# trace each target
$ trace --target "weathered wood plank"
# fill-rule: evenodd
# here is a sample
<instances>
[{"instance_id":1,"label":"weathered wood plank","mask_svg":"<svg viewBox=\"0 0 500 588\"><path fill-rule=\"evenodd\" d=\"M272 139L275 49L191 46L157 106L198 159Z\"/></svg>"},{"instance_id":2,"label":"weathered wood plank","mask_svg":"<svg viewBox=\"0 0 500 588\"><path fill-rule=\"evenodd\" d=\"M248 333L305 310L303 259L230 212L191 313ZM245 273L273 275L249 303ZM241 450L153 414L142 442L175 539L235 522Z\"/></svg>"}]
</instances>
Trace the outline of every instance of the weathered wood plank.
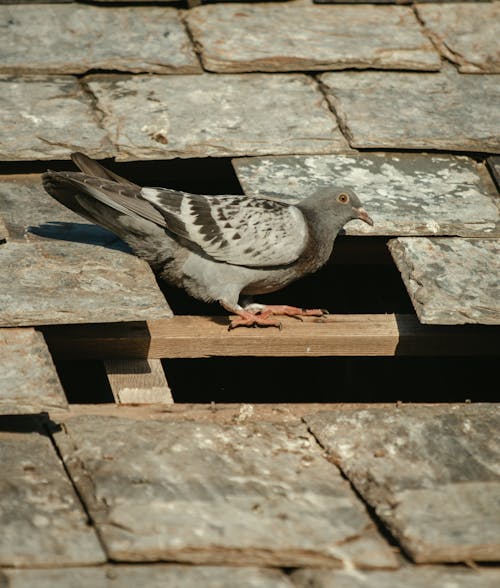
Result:
<instances>
[{"instance_id":1,"label":"weathered wood plank","mask_svg":"<svg viewBox=\"0 0 500 588\"><path fill-rule=\"evenodd\" d=\"M198 7L187 13L186 20L200 52L205 69L217 72L328 70L353 68L405 69L412 70L439 70L441 66L440 57L429 40L423 33L413 11L409 7L391 6L320 6L303 2L295 2L288 4L273 3L215 4Z\"/></svg>"},{"instance_id":2,"label":"weathered wood plank","mask_svg":"<svg viewBox=\"0 0 500 588\"><path fill-rule=\"evenodd\" d=\"M500 5L496 2L476 4L465 3L445 4L416 4L416 11L437 46L444 57L457 64L460 73L500 73L500 50L498 42L500 15Z\"/></svg>"},{"instance_id":3,"label":"weathered wood plank","mask_svg":"<svg viewBox=\"0 0 500 588\"><path fill-rule=\"evenodd\" d=\"M453 66L444 67L439 74L400 72L339 72L322 74L321 79L327 92L328 99L338 115L341 126L352 147L363 148L417 149L438 149L454 151L500 152L500 112L490 106L500 102L500 78L495 75L482 75L478 84L478 77L460 75Z\"/></svg>"},{"instance_id":4,"label":"weathered wood plank","mask_svg":"<svg viewBox=\"0 0 500 588\"><path fill-rule=\"evenodd\" d=\"M389 241L389 249L399 269L420 321L429 324L452 324L475 323L495 325L500 324L500 239L424 238L407 237Z\"/></svg>"},{"instance_id":5,"label":"weathered wood plank","mask_svg":"<svg viewBox=\"0 0 500 588\"><path fill-rule=\"evenodd\" d=\"M246 194L297 201L313 194L316 190L332 186L343 186L355 189L376 224L372 228L360 221L352 221L345 226L347 235L421 235L500 236L500 200L496 189L484 165L463 156L407 154L351 154L346 155L258 157L234 159L233 165Z\"/></svg>"},{"instance_id":6,"label":"weathered wood plank","mask_svg":"<svg viewBox=\"0 0 500 588\"><path fill-rule=\"evenodd\" d=\"M37 413L44 411L67 409L67 402L50 355L42 335L32 329L0 329L0 414Z\"/></svg>"},{"instance_id":7,"label":"weathered wood plank","mask_svg":"<svg viewBox=\"0 0 500 588\"><path fill-rule=\"evenodd\" d=\"M143 360L105 360L104 365L109 383L116 403L121 404L148 404L157 403L170 404L174 402L160 359L145 359Z\"/></svg>"},{"instance_id":8,"label":"weathered wood plank","mask_svg":"<svg viewBox=\"0 0 500 588\"><path fill-rule=\"evenodd\" d=\"M50 440L40 430L32 433L14 433L0 432L0 462L1 466L0 487L0 566L29 567L40 567L97 564L105 561L105 556L93 528L87 524L86 516L57 456Z\"/></svg>"},{"instance_id":9,"label":"weathered wood plank","mask_svg":"<svg viewBox=\"0 0 500 588\"><path fill-rule=\"evenodd\" d=\"M83 151L92 157L100 158L113 156L114 150L106 132L101 128L90 99L80 86L77 79L69 76L47 77L42 76L18 77L0 76L0 161L30 160L69 159L71 151ZM67 126L71 120L71 129ZM73 129L79 129L76 134Z\"/></svg>"},{"instance_id":10,"label":"weathered wood plank","mask_svg":"<svg viewBox=\"0 0 500 588\"><path fill-rule=\"evenodd\" d=\"M452 406L418 406L406 405L390 408L318 413L305 419L312 432L371 506L414 561L419 562L499 561L500 557L500 468L500 447L496 441L500 423L500 406L492 404Z\"/></svg>"},{"instance_id":11,"label":"weathered wood plank","mask_svg":"<svg viewBox=\"0 0 500 588\"><path fill-rule=\"evenodd\" d=\"M282 566L313 565L340 565L347 560L362 568L397 567L396 559L390 548L377 534L364 508L334 465L329 463L303 425L275 425L267 423L227 426L211 424L147 421L100 417L75 417L65 421L65 432L56 433L55 439L99 530L110 557L117 561L149 561L170 560L194 563Z\"/></svg>"},{"instance_id":12,"label":"weathered wood plank","mask_svg":"<svg viewBox=\"0 0 500 588\"><path fill-rule=\"evenodd\" d=\"M41 8L34 6L0 6L0 25L2 32L0 39L0 73L16 74L53 73L59 74L82 73L92 69L105 69L134 72L167 73L201 73L201 68L188 35L176 9L167 7L116 7L110 10L105 7L78 5L56 5Z\"/></svg>"},{"instance_id":13,"label":"weathered wood plank","mask_svg":"<svg viewBox=\"0 0 500 588\"><path fill-rule=\"evenodd\" d=\"M299 570L291 574L291 580L296 588L364 588L368 586L372 588L427 588L431 587L476 588L497 588L500 582L500 569L482 569L474 570L470 569L435 565L436 566L409 566L393 571L370 571L362 572L358 570L354 573L350 571L330 570Z\"/></svg>"},{"instance_id":14,"label":"weathered wood plank","mask_svg":"<svg viewBox=\"0 0 500 588\"><path fill-rule=\"evenodd\" d=\"M112 136L118 151L117 159L139 159L220 156L297 153L329 153L348 149L347 144L314 81L305 75L297 74L268 76L264 74L216 75L205 74L194 76L90 76L84 79L96 97L98 106L104 113L103 124Z\"/></svg>"},{"instance_id":15,"label":"weathered wood plank","mask_svg":"<svg viewBox=\"0 0 500 588\"><path fill-rule=\"evenodd\" d=\"M29 243L9 242L0 246L0 283L8 285L0 290L0 326L32 326L37 325L121 321L171 317L172 313L149 267L129 253L77 242L41 240Z\"/></svg>"},{"instance_id":16,"label":"weathered wood plank","mask_svg":"<svg viewBox=\"0 0 500 588\"><path fill-rule=\"evenodd\" d=\"M102 566L94 568L78 568L43 570L6 570L2 573L7 580L9 588L80 588L111 588L116 585L122 588L135 588L139 586L147 586L151 588L159 588L163 586L174 586L178 588L233 588L237 586L241 588L292 588L292 584L285 574L278 570L243 567L156 565L136 565Z\"/></svg>"},{"instance_id":17,"label":"weathered wood plank","mask_svg":"<svg viewBox=\"0 0 500 588\"><path fill-rule=\"evenodd\" d=\"M107 359L208 357L213 356L300 357L336 356L451 355L497 355L500 351L500 330L495 327L468 326L456 327L421 325L413 315L330 315L322 322L307 318L303 323L290 319L283 319L283 329L239 329L227 332L228 319L224 317L178 316L171 319L119 325L86 325L43 328L52 355L61 359L80 358Z\"/></svg>"}]
</instances>

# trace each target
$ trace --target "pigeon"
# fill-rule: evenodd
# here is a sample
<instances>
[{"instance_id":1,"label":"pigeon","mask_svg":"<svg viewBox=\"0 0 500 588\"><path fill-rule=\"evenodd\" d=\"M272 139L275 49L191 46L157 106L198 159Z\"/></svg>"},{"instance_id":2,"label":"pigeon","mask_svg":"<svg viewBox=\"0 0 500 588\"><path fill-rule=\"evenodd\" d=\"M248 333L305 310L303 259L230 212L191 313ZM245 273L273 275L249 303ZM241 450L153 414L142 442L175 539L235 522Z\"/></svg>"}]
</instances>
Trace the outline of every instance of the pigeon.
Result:
<instances>
[{"instance_id":1,"label":"pigeon","mask_svg":"<svg viewBox=\"0 0 500 588\"><path fill-rule=\"evenodd\" d=\"M82 153L74 153L70 156L80 172L58 172L48 170L42 177L44 189L58 201L83 217L113 232L129 245L136 255L146 260L157 274L169 283L182 288L193 297L206 302L216 301L233 316L228 328L282 326L273 316L284 315L300 318L304 316L322 316L328 312L321 309L304 309L286 305L264 305L251 302L253 296L277 291L292 282L319 269L330 257L337 234L349 220L359 219L373 226L373 221L363 207L357 195L351 189L330 187L320 189L310 196L295 204L276 199L243 195L206 196L165 188L139 186L117 175Z\"/></svg>"}]
</instances>

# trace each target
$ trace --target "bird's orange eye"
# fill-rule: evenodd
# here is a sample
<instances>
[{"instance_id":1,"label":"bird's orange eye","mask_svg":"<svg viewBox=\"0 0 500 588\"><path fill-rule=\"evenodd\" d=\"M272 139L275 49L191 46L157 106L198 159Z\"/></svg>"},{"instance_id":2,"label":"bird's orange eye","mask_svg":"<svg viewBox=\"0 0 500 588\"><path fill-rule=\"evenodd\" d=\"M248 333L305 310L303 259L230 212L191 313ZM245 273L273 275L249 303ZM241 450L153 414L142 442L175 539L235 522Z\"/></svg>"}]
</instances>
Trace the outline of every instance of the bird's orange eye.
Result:
<instances>
[{"instance_id":1,"label":"bird's orange eye","mask_svg":"<svg viewBox=\"0 0 500 588\"><path fill-rule=\"evenodd\" d=\"M337 200L341 203L346 203L349 201L349 197L348 194L344 193L340 193L337 198Z\"/></svg>"}]
</instances>

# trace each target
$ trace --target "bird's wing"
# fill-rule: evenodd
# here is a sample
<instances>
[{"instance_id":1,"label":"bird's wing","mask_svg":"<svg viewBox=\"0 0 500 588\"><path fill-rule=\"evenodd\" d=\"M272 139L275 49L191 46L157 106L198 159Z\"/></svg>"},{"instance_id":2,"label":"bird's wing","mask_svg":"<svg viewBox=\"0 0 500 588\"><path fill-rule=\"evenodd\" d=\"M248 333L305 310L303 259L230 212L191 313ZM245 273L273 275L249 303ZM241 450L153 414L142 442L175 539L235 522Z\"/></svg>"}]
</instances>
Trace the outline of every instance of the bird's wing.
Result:
<instances>
[{"instance_id":1,"label":"bird's wing","mask_svg":"<svg viewBox=\"0 0 500 588\"><path fill-rule=\"evenodd\" d=\"M301 211L294 206L270 200L240 196L210 196L194 195L161 188L143 188L141 192L142 197L154 206L164 216L167 229L197 246L207 255L217 260L236 265L255 267L265 267L289 264L297 260L306 247L308 236L307 224Z\"/></svg>"},{"instance_id":2,"label":"bird's wing","mask_svg":"<svg viewBox=\"0 0 500 588\"><path fill-rule=\"evenodd\" d=\"M80 170L80 171L89 176L113 181L130 188L140 189L140 187L132 182L107 169L96 161L92 159L80 152L75 152L71 154L71 159Z\"/></svg>"}]
</instances>

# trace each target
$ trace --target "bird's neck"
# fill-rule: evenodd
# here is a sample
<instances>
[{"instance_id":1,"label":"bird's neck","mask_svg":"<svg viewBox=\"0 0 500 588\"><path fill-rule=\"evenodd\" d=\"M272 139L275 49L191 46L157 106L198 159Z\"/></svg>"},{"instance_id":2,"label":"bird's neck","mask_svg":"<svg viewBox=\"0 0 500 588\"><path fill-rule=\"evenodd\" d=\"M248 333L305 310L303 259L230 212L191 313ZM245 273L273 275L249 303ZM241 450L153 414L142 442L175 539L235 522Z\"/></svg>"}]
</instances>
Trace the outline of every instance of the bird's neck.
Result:
<instances>
[{"instance_id":1,"label":"bird's neck","mask_svg":"<svg viewBox=\"0 0 500 588\"><path fill-rule=\"evenodd\" d=\"M310 270L313 271L318 269L327 262L332 252L335 239L343 225L336 219L334 214L327 210L318 210L313 207L305 206L300 206L308 224L309 236L308 252L311 260L315 267Z\"/></svg>"}]
</instances>

